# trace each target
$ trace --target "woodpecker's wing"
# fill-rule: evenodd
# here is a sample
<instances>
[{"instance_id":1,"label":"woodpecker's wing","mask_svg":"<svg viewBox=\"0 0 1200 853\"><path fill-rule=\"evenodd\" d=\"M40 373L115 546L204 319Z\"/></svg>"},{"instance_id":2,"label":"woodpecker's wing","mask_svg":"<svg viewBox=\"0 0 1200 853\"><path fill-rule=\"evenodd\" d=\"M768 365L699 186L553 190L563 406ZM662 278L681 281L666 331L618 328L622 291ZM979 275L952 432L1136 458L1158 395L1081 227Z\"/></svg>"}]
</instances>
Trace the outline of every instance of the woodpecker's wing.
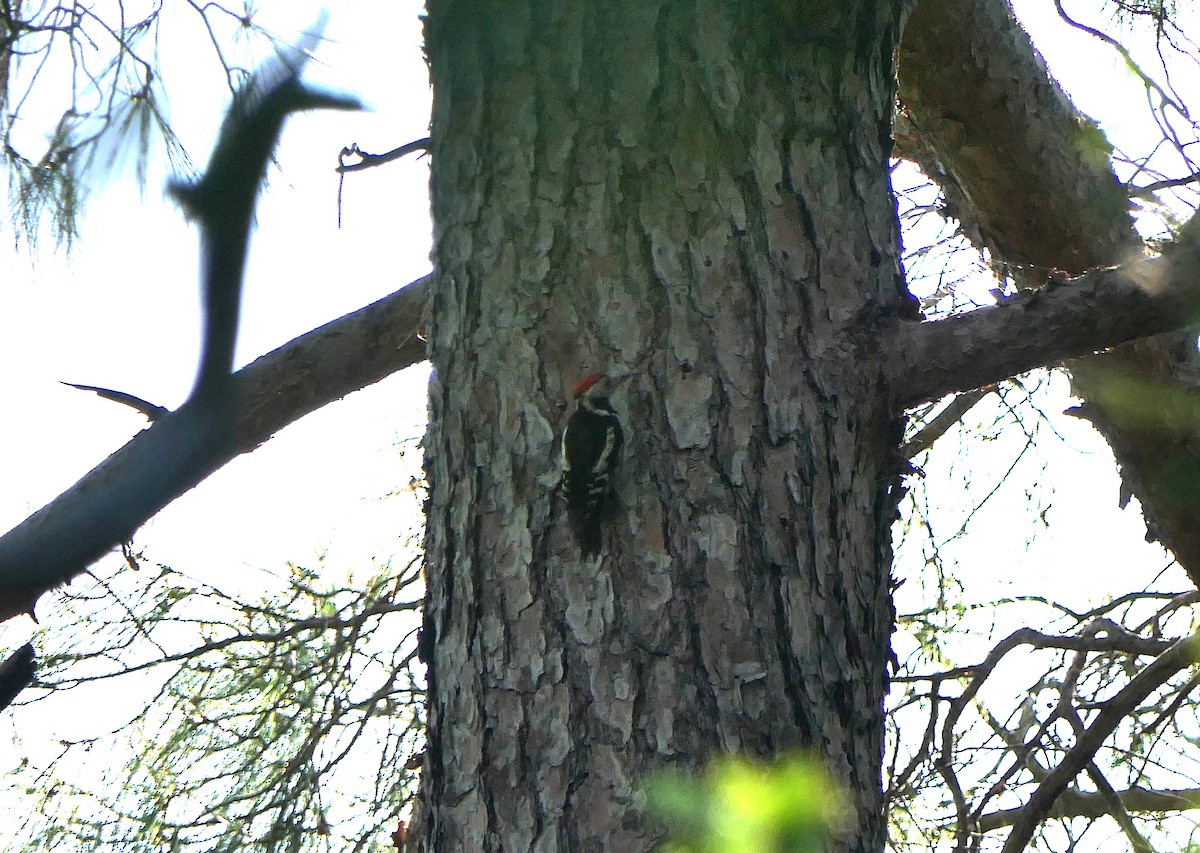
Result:
<instances>
[{"instance_id":1,"label":"woodpecker's wing","mask_svg":"<svg viewBox=\"0 0 1200 853\"><path fill-rule=\"evenodd\" d=\"M564 472L586 472L605 467L613 460L619 459L623 441L615 413L601 413L580 407L570 416L564 435L562 454Z\"/></svg>"},{"instance_id":2,"label":"woodpecker's wing","mask_svg":"<svg viewBox=\"0 0 1200 853\"><path fill-rule=\"evenodd\" d=\"M602 522L609 505L612 474L620 460L623 447L623 434L619 419L607 398L600 396L581 396L563 434L562 449L564 488L570 526L582 554L590 558L600 552L602 544Z\"/></svg>"}]
</instances>

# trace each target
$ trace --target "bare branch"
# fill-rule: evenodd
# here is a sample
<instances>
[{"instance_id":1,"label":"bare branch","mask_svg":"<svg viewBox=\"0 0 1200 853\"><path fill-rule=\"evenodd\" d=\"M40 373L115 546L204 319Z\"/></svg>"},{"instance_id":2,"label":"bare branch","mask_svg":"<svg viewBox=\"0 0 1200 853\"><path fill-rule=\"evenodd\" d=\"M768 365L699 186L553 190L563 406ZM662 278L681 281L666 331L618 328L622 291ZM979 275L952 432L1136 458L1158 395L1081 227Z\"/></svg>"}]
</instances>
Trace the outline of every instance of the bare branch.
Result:
<instances>
[{"instance_id":1,"label":"bare branch","mask_svg":"<svg viewBox=\"0 0 1200 853\"><path fill-rule=\"evenodd\" d=\"M1028 628L1019 629L996 645L983 662L929 674L897 675L890 680L897 683L928 681L938 685L943 681L960 679L970 676L976 676L980 682L991 674L1000 660L1010 652L1023 645L1036 649L1055 649L1080 652L1119 652L1132 655L1159 655L1173 646L1170 642L1141 638L1114 625L1109 634L1103 637L1087 636L1058 636L1047 634ZM968 699L978 690L980 684L973 684Z\"/></svg>"},{"instance_id":2,"label":"bare branch","mask_svg":"<svg viewBox=\"0 0 1200 853\"><path fill-rule=\"evenodd\" d=\"M1176 673L1196 662L1200 632L1177 642L1142 671L1123 689L1106 703L1064 758L1039 785L1029 800L1012 822L1013 828L1003 847L1003 853L1018 853L1026 848L1039 824L1046 819L1058 798L1075 777L1091 762L1100 747L1117 726L1139 703Z\"/></svg>"},{"instance_id":3,"label":"bare branch","mask_svg":"<svg viewBox=\"0 0 1200 853\"><path fill-rule=\"evenodd\" d=\"M231 436L215 451L204 444L211 413L208 401L193 401L144 430L59 497L0 538L0 620L29 611L42 593L71 579L104 554L129 539L146 520L235 457L256 448L278 430L305 415L425 358L425 344L418 334L430 279L429 275L383 299L310 332L251 363L233 376L230 391L237 414Z\"/></svg>"},{"instance_id":4,"label":"bare branch","mask_svg":"<svg viewBox=\"0 0 1200 853\"><path fill-rule=\"evenodd\" d=\"M974 828L975 819L968 808L966 797L955 772L954 732L962 713L978 693L1001 659L1023 644L1037 649L1054 648L1076 651L1080 656L1077 660L1081 663L1083 654L1095 651L1123 651L1134 654L1160 654L1159 661L1174 648L1157 641L1142 639L1112 626L1104 637L1096 637L1094 631L1083 635L1063 637L1049 635L1027 628L1017 630L995 646L982 663L973 668L973 678L960 695L952 701L942 727L941 745L936 765L955 803L957 850L966 850ZM990 791L984 795L981 805L1006 785L1007 779L1023 762L1019 759L1004 776L997 780ZM1050 721L1044 721L1035 737L1026 743L1024 749L1029 751L1048 727ZM953 670L946 676L962 678L963 670ZM940 681L943 675L930 678Z\"/></svg>"},{"instance_id":5,"label":"bare branch","mask_svg":"<svg viewBox=\"0 0 1200 853\"><path fill-rule=\"evenodd\" d=\"M900 452L903 458L910 459L930 447L944 434L956 424L979 402L990 392L991 388L982 388L959 394L940 412L926 423L919 432L903 445Z\"/></svg>"},{"instance_id":6,"label":"bare branch","mask_svg":"<svg viewBox=\"0 0 1200 853\"><path fill-rule=\"evenodd\" d=\"M1171 179L1163 179L1141 187L1131 188L1130 193L1131 197L1147 199L1153 198L1155 193L1165 189L1192 184L1200 180L1200 172L1195 172L1183 177Z\"/></svg>"},{"instance_id":7,"label":"bare branch","mask_svg":"<svg viewBox=\"0 0 1200 853\"><path fill-rule=\"evenodd\" d=\"M36 673L36 663L34 646L27 643L14 652L0 664L0 710L6 708L21 691L33 681Z\"/></svg>"},{"instance_id":8,"label":"bare branch","mask_svg":"<svg viewBox=\"0 0 1200 853\"><path fill-rule=\"evenodd\" d=\"M1129 841L1132 849L1136 853L1154 853L1153 848L1132 821L1118 794L1095 761L1091 759L1085 767L1089 777L1108 806L1108 815L1114 819ZM1077 738L1084 734L1085 728L1082 719L1073 705L1063 714L1068 720L1074 731Z\"/></svg>"},{"instance_id":9,"label":"bare branch","mask_svg":"<svg viewBox=\"0 0 1200 853\"><path fill-rule=\"evenodd\" d=\"M1123 261L1143 246L1129 216L1128 189L1113 175L1109 144L1098 128L1071 105L1003 0L921 0L905 25L900 66L901 100L908 112L909 152L946 191L948 209L964 220L964 231L998 261L1047 270L1057 268L1075 273ZM1161 386L1164 396L1190 397L1197 361L1194 336L1180 331L1068 364L1075 392L1094 405L1088 417L1113 447L1127 491L1139 496L1150 538L1169 547L1194 582L1200 587L1200 530L1194 523L1200 505L1195 491L1178 487L1200 465L1194 433L1146 430L1144 421L1130 423L1119 399L1107 405L1100 399L1114 374L1133 384ZM986 370L972 382L983 384L1004 371ZM1045 361L1062 353L1046 352Z\"/></svg>"},{"instance_id":10,"label":"bare branch","mask_svg":"<svg viewBox=\"0 0 1200 853\"><path fill-rule=\"evenodd\" d=\"M386 164L414 152L421 151L428 151L430 140L426 137L398 147L383 154L373 154L362 151L356 143L342 149L338 157L339 164L335 171L340 174L363 170ZM359 158L356 162L347 163L345 158L354 156Z\"/></svg>"},{"instance_id":11,"label":"bare branch","mask_svg":"<svg viewBox=\"0 0 1200 853\"><path fill-rule=\"evenodd\" d=\"M1043 290L1020 294L994 305L944 319L919 323L899 322L892 328L888 343L898 403L906 408L954 392L978 388L1029 370L1086 355L1144 337L1184 327L1200 319L1200 249L1181 247L1157 259L1139 259L1120 267L1098 269L1072 280L1051 280Z\"/></svg>"},{"instance_id":12,"label":"bare branch","mask_svg":"<svg viewBox=\"0 0 1200 853\"><path fill-rule=\"evenodd\" d=\"M340 349L348 343L327 325L282 348L292 353L285 369L267 356L234 377L229 375L240 300L241 279L253 213L262 180L284 121L289 113L320 108L357 108L358 101L348 96L311 89L300 82L299 73L318 35L310 34L296 46L282 51L250 77L235 97L207 169L199 181L172 187L173 193L202 227L204 248L203 288L206 308L206 333L199 378L187 403L133 439L64 494L0 539L0 619L31 610L39 594L73 577L112 548L127 541L148 518L226 462L258 444L285 423L269 415L289 410L290 420L393 372L397 351L409 352L420 311L399 311L391 317L379 317L396 309L393 297L410 309L415 294L407 291L355 313L349 325L370 335L350 342L358 347L353 368L337 357L319 365L305 360L308 347ZM324 382L297 388L295 376L323 372ZM379 330L398 316L411 320L398 329ZM249 384L263 373L271 391ZM293 408L285 409L280 402L290 397ZM383 374L370 368L388 364Z\"/></svg>"},{"instance_id":13,"label":"bare branch","mask_svg":"<svg viewBox=\"0 0 1200 853\"><path fill-rule=\"evenodd\" d=\"M1200 788L1159 791L1137 787L1115 792L1126 812L1172 812L1193 808L1200 800ZM1069 790L1063 792L1046 815L1047 818L1067 818L1074 817L1097 818L1109 814L1109 804L1104 794ZM989 812L978 820L978 829L984 833L1012 826L1023 812L1024 807Z\"/></svg>"},{"instance_id":14,"label":"bare branch","mask_svg":"<svg viewBox=\"0 0 1200 853\"><path fill-rule=\"evenodd\" d=\"M205 319L200 368L192 395L222 391L232 370L234 347L238 329L243 275L253 217L259 191L286 119L292 113L320 109L359 110L362 104L352 96L310 88L300 81L300 74L325 25L322 17L315 30L259 68L238 91L228 111L206 171L197 182L175 182L169 190L201 228L203 249L202 292Z\"/></svg>"}]
</instances>

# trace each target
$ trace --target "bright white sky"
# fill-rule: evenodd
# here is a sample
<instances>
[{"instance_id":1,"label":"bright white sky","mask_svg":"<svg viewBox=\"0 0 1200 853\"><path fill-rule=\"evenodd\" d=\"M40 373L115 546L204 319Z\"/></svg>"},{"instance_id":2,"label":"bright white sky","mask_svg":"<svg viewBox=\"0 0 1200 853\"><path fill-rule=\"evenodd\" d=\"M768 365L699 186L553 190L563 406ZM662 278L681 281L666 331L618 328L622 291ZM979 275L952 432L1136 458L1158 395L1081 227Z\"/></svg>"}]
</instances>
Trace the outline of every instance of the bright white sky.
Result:
<instances>
[{"instance_id":1,"label":"bright white sky","mask_svg":"<svg viewBox=\"0 0 1200 853\"><path fill-rule=\"evenodd\" d=\"M165 177L160 169L140 197L131 173L118 178L89 200L79 242L68 258L45 238L35 259L24 248L0 253L0 314L5 320L0 359L16 368L0 374L10 414L0 426L0 527L9 528L59 493L145 425L135 412L57 383L64 380L121 389L171 407L182 401L193 382L199 341L197 235L160 191ZM238 359L242 364L306 331L385 295L428 271L427 166L414 158L346 177L342 230L337 230L337 152L350 142L379 153L427 134L429 99L416 2L358 1L337 6L309 77L357 93L374 109L368 113L315 113L290 120L258 214L247 277ZM336 539L348 558L381 553L401 528L402 519L371 518L379 497L406 481L393 444L396 439L419 437L424 419L423 380L418 368L306 419L248 457L241 458L156 518L136 539L157 556L215 573L300 559ZM173 124L198 165L204 165L229 92L203 43L188 48L191 61L203 60L192 75L166 76ZM275 31L289 37L315 21L318 3L295 3ZM195 31L193 15L174 29Z\"/></svg>"},{"instance_id":2,"label":"bright white sky","mask_svg":"<svg viewBox=\"0 0 1200 853\"><path fill-rule=\"evenodd\" d=\"M144 426L140 414L57 383L64 380L121 389L169 407L182 402L194 378L199 334L196 233L160 192L166 175L158 171L141 197L128 174L91 196L77 246L69 258L45 239L36 258L0 239L0 364L0 394L10 402L0 432L0 529L8 529L54 497ZM427 167L414 157L346 178L342 230L337 229L336 153L351 142L378 153L426 135L430 95L420 47L419 4L410 0L349 0L333 5L327 38L308 77L360 94L375 110L367 114L319 113L290 120L259 214L247 278L239 357L242 364L312 328L377 299L428 271ZM395 550L394 539L412 524L380 497L406 483L412 470L399 460L395 440L419 437L423 430L425 370L409 371L306 418L254 453L240 459L161 513L135 539L149 555L220 583L252 582L256 569L276 569L288 560L304 562L328 546L335 565L350 566ZM1146 578L1166 562L1161 550L1145 545L1139 514L1117 509L1117 482L1107 449L1091 429L1068 417L1054 421L1066 441L1023 481L1055 487L1048 527L1027 550L1027 528L1033 521L1021 484L1000 494L984 509L976 529L996 532L953 551L979 598L1033 589L1095 600L1131 589L1130 575ZM1056 75L1081 107L1112 133L1126 133L1147 123L1140 87L1110 51L1059 23L1048 0L1018 0L1019 12L1033 27ZM199 166L205 162L228 94L208 51L190 35L197 22L183 20L174 45L164 45L173 124ZM288 37L315 21L318 3L269 4L276 33ZM1007 439L971 461L971 478L1002 474L1015 452ZM945 525L952 526L962 469L952 475L930 466L931 483L944 477ZM34 627L20 618L0 631L0 646L18 646ZM1056 412L1070 405L1061 385L1047 405ZM975 650L963 650L963 664L977 658ZM1185 587L1179 572L1167 586Z\"/></svg>"}]
</instances>

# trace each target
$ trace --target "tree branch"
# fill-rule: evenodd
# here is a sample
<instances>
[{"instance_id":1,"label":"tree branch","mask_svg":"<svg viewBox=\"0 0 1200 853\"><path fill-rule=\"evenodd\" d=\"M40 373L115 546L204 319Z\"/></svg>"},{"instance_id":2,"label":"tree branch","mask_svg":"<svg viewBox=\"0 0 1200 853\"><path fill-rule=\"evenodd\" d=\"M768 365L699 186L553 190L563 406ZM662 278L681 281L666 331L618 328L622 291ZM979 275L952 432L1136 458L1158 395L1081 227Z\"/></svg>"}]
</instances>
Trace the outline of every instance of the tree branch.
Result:
<instances>
[{"instance_id":1,"label":"tree branch","mask_svg":"<svg viewBox=\"0 0 1200 853\"><path fill-rule=\"evenodd\" d=\"M0 539L0 619L31 610L41 593L74 577L114 547L127 541L147 519L234 457L253 448L289 422L424 357L424 346L416 334L424 306L425 287L410 287L298 339L231 376L233 342L237 329L242 273L256 198L286 117L294 112L323 108L356 109L359 102L350 96L308 88L298 76L318 36L315 31L259 68L236 94L205 173L198 181L169 188L201 226L204 244L202 275L206 325L199 376L187 403L175 412L164 415L64 493Z\"/></svg>"},{"instance_id":2,"label":"tree branch","mask_svg":"<svg viewBox=\"0 0 1200 853\"><path fill-rule=\"evenodd\" d=\"M208 443L213 403L205 399L193 400L142 431L63 494L0 538L0 620L31 610L40 594L72 578L113 548L128 540L150 517L237 456L256 448L282 427L350 393L425 359L425 344L418 334L431 276L427 276L381 300L312 331L263 356L233 375L230 388L236 413L232 434L212 448Z\"/></svg>"},{"instance_id":3,"label":"tree branch","mask_svg":"<svg viewBox=\"0 0 1200 853\"><path fill-rule=\"evenodd\" d=\"M351 95L314 89L299 79L311 51L319 42L327 15L323 13L313 30L305 34L297 44L283 47L241 84L229 108L205 173L195 182L173 182L168 190L202 231L201 299L205 317L200 366L192 394L221 394L232 369L240 312L243 278L257 198L285 122L292 113L323 109L358 110L363 105Z\"/></svg>"},{"instance_id":4,"label":"tree branch","mask_svg":"<svg viewBox=\"0 0 1200 853\"><path fill-rule=\"evenodd\" d=\"M1129 841L1134 853L1154 853L1153 848L1134 824L1118 793L1112 786L1094 760L1090 760L1086 766L1087 772L1108 806L1108 815L1113 818ZM1084 733L1083 723L1076 708L1071 707L1068 716L1069 721L1078 737Z\"/></svg>"},{"instance_id":5,"label":"tree branch","mask_svg":"<svg viewBox=\"0 0 1200 853\"><path fill-rule=\"evenodd\" d=\"M1052 365L1151 335L1180 328L1200 320L1200 248L1180 247L1156 259L1140 258L1121 267L1098 269L1070 281L1051 280L1044 288L1012 297L992 306L943 319L916 323L898 321L892 329L887 345L899 405L907 407L938 398L946 394L981 387L1040 366Z\"/></svg>"},{"instance_id":6,"label":"tree branch","mask_svg":"<svg viewBox=\"0 0 1200 853\"><path fill-rule=\"evenodd\" d=\"M28 643L13 652L0 665L0 711L9 706L20 692L32 682L36 674L36 655L33 645Z\"/></svg>"},{"instance_id":7,"label":"tree branch","mask_svg":"<svg viewBox=\"0 0 1200 853\"><path fill-rule=\"evenodd\" d=\"M1125 717L1135 709L1140 702L1177 672L1195 663L1200 642L1200 632L1177 642L1139 673L1125 688L1105 703L1090 725L1063 759L1038 786L1033 795L1012 821L1012 828L1001 853L1018 853L1026 847L1040 823L1048 817L1056 801L1069 784L1090 762L1103 743Z\"/></svg>"},{"instance_id":8,"label":"tree branch","mask_svg":"<svg viewBox=\"0 0 1200 853\"><path fill-rule=\"evenodd\" d=\"M945 191L949 211L964 222L964 231L998 262L1079 273L1091 268L1118 263L1143 246L1129 215L1128 192L1112 172L1109 145L1096 125L1075 110L1014 18L1007 0L920 0L905 26L899 66L900 98L907 112L905 149ZM1108 441L1121 468L1125 491L1139 496L1150 539L1163 542L1200 588L1200 489L1192 487L1200 473L1200 446L1194 430L1154 429L1143 407L1131 407L1108 391L1114 376L1127 387L1152 386L1161 389L1160 399L1190 398L1200 369L1193 333L1177 332L1069 363L1075 393L1089 402L1088 417Z\"/></svg>"},{"instance_id":9,"label":"tree branch","mask_svg":"<svg viewBox=\"0 0 1200 853\"><path fill-rule=\"evenodd\" d=\"M88 385L65 382L59 383L81 390L94 392L102 398L128 406L143 414L151 423L169 414L170 410L165 407L152 403L134 395L125 392Z\"/></svg>"},{"instance_id":10,"label":"tree branch","mask_svg":"<svg viewBox=\"0 0 1200 853\"><path fill-rule=\"evenodd\" d=\"M900 451L902 458L910 460L923 451L928 449L950 429L956 424L979 402L992 390L985 387L957 395L945 408L925 423L917 434L904 444Z\"/></svg>"},{"instance_id":11,"label":"tree branch","mask_svg":"<svg viewBox=\"0 0 1200 853\"><path fill-rule=\"evenodd\" d=\"M957 850L967 850L969 837L975 831L965 795L955 771L955 729L962 714L994 672L1000 660L1020 646L1026 645L1036 649L1051 648L1069 649L1080 653L1117 650L1132 654L1156 654L1160 656L1146 670L1152 668L1185 640L1163 648L1163 643L1110 629L1103 638L1094 634L1071 636L1051 636L1026 627L1015 631L995 646L982 663L974 667L971 681L950 704L942 725L941 746L935 765L950 792L955 806ZM1045 722L1028 746L1038 740L1046 727ZM998 791L1004 780L998 780L992 790Z\"/></svg>"},{"instance_id":12,"label":"tree branch","mask_svg":"<svg viewBox=\"0 0 1200 853\"><path fill-rule=\"evenodd\" d=\"M417 151L428 151L430 140L426 137L405 144L382 154L373 154L362 151L356 143L342 149L338 159L339 164L334 171L341 174L377 167L401 158ZM351 163L345 161L349 157L358 157L357 161Z\"/></svg>"},{"instance_id":13,"label":"tree branch","mask_svg":"<svg viewBox=\"0 0 1200 853\"><path fill-rule=\"evenodd\" d=\"M1136 787L1116 792L1126 812L1174 812L1193 808L1200 800L1200 788L1159 791ZM1104 794L1067 790L1061 794L1045 817L1050 818L1067 818L1076 817L1097 818L1109 813L1109 805ZM978 829L984 833L1012 826L1024 811L1024 807L989 812L978 820Z\"/></svg>"}]
</instances>

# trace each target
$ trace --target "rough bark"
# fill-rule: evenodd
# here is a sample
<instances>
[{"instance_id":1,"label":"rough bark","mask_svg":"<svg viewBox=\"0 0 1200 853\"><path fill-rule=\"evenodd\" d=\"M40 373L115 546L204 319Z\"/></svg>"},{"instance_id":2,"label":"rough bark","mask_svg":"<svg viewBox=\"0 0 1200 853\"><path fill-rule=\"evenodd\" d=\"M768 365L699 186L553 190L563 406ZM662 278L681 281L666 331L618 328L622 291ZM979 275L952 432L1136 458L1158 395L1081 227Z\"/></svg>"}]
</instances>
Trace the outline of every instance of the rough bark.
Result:
<instances>
[{"instance_id":1,"label":"rough bark","mask_svg":"<svg viewBox=\"0 0 1200 853\"><path fill-rule=\"evenodd\" d=\"M1055 269L1074 275L1093 267L1122 263L1142 248L1132 228L1124 189L1112 173L1109 147L1097 129L1071 106L1003 0L921 0L906 27L900 62L901 99L912 121L907 152L944 186L953 211L994 258L1020 276L1026 270L1042 280ZM1194 582L1200 585L1200 488L1200 447L1193 424L1200 424L1195 377L1199 375L1194 332L1170 334L1068 364L1075 391L1088 402L1081 410L1107 439L1122 469L1126 493L1137 494L1147 522L1148 536L1170 548Z\"/></svg>"},{"instance_id":2,"label":"rough bark","mask_svg":"<svg viewBox=\"0 0 1200 853\"><path fill-rule=\"evenodd\" d=\"M899 67L902 103L916 132L906 151L944 183L951 209L975 230L998 264L1038 266L1041 277L1056 268L1073 275L1097 266L1120 263L1142 247L1133 231L1125 189L1114 177L1110 163L1111 149L1096 126L1077 111L1051 75L1005 0L919 0L906 26Z\"/></svg>"},{"instance_id":3,"label":"rough bark","mask_svg":"<svg viewBox=\"0 0 1200 853\"><path fill-rule=\"evenodd\" d=\"M886 179L899 4L758 2L483 3L445 0L428 5L427 45L434 91L432 182L436 272L431 310L431 421L428 436L427 596L422 648L429 667L428 730L420 843L425 850L649 850L658 836L642 812L638 784L652 769L694 768L721 751L767 756L805 745L822 754L849 793L852 828L836 849L878 851L885 843L881 788L882 707L892 616L889 592L890 527L895 511L899 432L884 390L878 326L905 308L898 278L896 224ZM556 443L571 382L587 371L638 371L616 404L627 424L626 454L603 559L584 563L569 540L559 496Z\"/></svg>"}]
</instances>

